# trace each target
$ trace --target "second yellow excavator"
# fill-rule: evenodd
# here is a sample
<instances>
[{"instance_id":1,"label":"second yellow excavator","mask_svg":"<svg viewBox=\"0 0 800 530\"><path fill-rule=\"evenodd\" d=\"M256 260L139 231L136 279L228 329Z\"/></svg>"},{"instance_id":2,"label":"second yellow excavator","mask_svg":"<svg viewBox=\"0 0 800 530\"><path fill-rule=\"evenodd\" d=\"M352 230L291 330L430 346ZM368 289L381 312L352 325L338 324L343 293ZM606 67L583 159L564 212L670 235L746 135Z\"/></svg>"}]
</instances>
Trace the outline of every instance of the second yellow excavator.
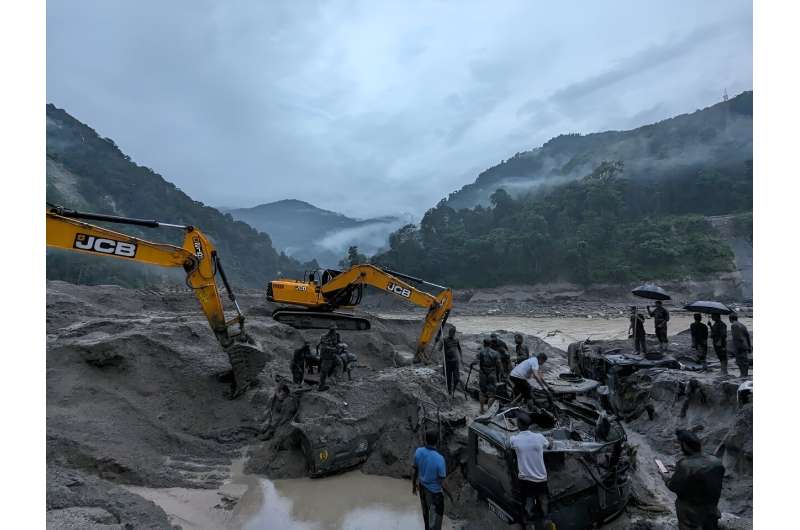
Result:
<instances>
[{"instance_id":1,"label":"second yellow excavator","mask_svg":"<svg viewBox=\"0 0 800 530\"><path fill-rule=\"evenodd\" d=\"M354 307L361 302L364 286L368 285L392 294L413 304L428 309L417 344L416 357L418 361L425 357L425 350L435 335L437 340L452 308L453 300L451 289L397 272L383 269L371 264L360 264L343 271L327 269L307 273L303 280L281 279L270 281L267 287L267 299L278 304L286 304L297 307L280 307L273 312L273 319L299 329L324 329L335 323L338 329L353 330L370 330L370 320L345 313L337 312L338 309ZM434 295L412 286L409 281L437 288L440 292Z\"/></svg>"},{"instance_id":2,"label":"second yellow excavator","mask_svg":"<svg viewBox=\"0 0 800 530\"><path fill-rule=\"evenodd\" d=\"M109 257L166 267L182 268L186 274L186 284L195 294L219 343L227 353L232 369L232 397L237 397L253 383L266 362L266 356L255 344L245 331L245 318L241 311L222 267L221 261L211 241L196 227L165 223L154 220L135 219L95 213L81 212L54 206L46 209L46 234L47 246L99 256ZM91 220L153 228L164 227L174 228L184 232L183 247L144 240L85 222ZM216 279L217 274L222 280L237 315L227 321Z\"/></svg>"}]
</instances>

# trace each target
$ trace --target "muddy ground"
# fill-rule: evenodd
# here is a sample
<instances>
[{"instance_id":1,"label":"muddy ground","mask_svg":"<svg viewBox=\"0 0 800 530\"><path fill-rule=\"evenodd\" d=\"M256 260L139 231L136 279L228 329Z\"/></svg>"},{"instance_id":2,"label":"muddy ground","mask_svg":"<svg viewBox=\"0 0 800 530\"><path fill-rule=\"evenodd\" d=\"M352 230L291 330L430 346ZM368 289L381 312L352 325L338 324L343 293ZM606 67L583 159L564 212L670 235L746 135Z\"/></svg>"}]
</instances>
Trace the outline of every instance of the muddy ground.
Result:
<instances>
[{"instance_id":1,"label":"muddy ground","mask_svg":"<svg viewBox=\"0 0 800 530\"><path fill-rule=\"evenodd\" d=\"M270 320L271 307L257 291L244 292L239 302L249 317L249 329L270 358L257 386L237 400L228 399L228 385L216 377L229 367L191 293L179 291L131 290L113 286L84 287L60 282L47 282L47 519L49 528L169 528L180 522L152 502L132 492L137 488L219 488L231 479L231 463L245 455L245 471L271 478L304 476L306 470L295 430L300 427L328 437L357 432L371 439L370 452L360 469L366 473L407 479L411 452L419 440L417 400L432 402L453 418L476 416L478 404L459 393L453 402L446 396L438 366L411 366L410 360L420 321L373 319L372 331L340 333L359 358L351 381L341 380L327 392L312 390L299 393L294 425L281 425L268 440L263 439L270 401L278 381L290 377L287 360L305 337L315 344L321 331L298 331ZM637 473L637 502L622 519L628 527L668 528L673 523L672 498L655 477L652 457L674 462L673 432L678 425L696 429L708 449L722 447L728 473L720 509L748 519L752 514L752 407L738 407L734 382L723 382L712 375L667 370L653 375L652 385L657 414L653 422L643 416L628 423L631 440L639 445L640 463ZM500 527L478 501L473 490L455 474L456 502L447 509L456 527L475 528ZM547 351L551 360L547 366L549 379L566 370L566 354L529 335L532 351ZM691 377L700 377L706 400L691 401L684 416L680 415L685 399L681 389ZM467 363L474 357L480 336L462 336ZM218 505L218 510L231 510L239 498L234 495ZM501 335L510 344L511 330Z\"/></svg>"}]
</instances>

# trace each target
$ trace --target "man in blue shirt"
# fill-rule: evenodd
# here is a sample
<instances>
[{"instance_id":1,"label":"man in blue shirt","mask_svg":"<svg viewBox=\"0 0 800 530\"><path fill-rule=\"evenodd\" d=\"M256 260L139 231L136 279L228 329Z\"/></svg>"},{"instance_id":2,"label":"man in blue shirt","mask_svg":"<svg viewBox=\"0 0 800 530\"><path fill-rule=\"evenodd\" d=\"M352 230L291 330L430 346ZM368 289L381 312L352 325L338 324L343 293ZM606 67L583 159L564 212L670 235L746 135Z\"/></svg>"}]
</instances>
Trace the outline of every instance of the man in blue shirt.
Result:
<instances>
[{"instance_id":1,"label":"man in blue shirt","mask_svg":"<svg viewBox=\"0 0 800 530\"><path fill-rule=\"evenodd\" d=\"M426 431L426 446L415 449L412 483L412 494L416 495L419 487L419 491L425 530L441 530L443 520L444 504L443 492L446 475L445 459L435 448L438 442L438 434L434 431Z\"/></svg>"}]
</instances>

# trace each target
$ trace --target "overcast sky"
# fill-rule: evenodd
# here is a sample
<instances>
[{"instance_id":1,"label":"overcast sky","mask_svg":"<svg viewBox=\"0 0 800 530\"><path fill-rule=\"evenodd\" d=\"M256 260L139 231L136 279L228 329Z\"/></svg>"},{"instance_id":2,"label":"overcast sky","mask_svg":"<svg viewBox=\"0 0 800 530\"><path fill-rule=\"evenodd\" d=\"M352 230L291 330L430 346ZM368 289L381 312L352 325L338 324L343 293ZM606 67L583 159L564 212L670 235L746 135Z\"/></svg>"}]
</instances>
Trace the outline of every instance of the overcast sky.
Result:
<instances>
[{"instance_id":1,"label":"overcast sky","mask_svg":"<svg viewBox=\"0 0 800 530\"><path fill-rule=\"evenodd\" d=\"M152 168L196 199L215 206L248 206L293 197L358 217L404 212L419 215L452 191L474 180L479 172L520 151L528 150L561 133L630 128L714 104L726 89L731 96L752 88L752 4L748 1L621 1L604 2L332 1L175 1L47 0L47 98L116 143L138 163Z\"/></svg>"}]
</instances>

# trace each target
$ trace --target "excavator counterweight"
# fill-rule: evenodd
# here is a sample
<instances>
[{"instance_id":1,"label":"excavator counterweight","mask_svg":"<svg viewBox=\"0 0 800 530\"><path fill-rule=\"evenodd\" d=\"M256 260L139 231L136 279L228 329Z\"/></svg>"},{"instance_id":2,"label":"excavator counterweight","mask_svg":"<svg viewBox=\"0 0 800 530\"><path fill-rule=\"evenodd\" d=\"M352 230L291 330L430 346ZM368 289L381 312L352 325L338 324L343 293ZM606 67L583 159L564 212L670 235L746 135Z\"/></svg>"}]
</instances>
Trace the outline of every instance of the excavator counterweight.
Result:
<instances>
[{"instance_id":1,"label":"excavator counterweight","mask_svg":"<svg viewBox=\"0 0 800 530\"><path fill-rule=\"evenodd\" d=\"M266 356L245 331L245 318L240 309L224 271L221 260L211 241L196 227L163 223L153 220L137 219L70 210L55 206L46 209L46 232L47 246L98 256L109 257L165 267L182 268L186 274L186 285L194 292L216 338L228 355L232 371L232 396L237 397L252 384L266 363ZM144 240L85 222L91 220L153 228L164 227L180 229L185 233L182 247ZM234 307L236 315L227 320L216 280L217 275L221 278L226 288L228 298Z\"/></svg>"}]
</instances>

